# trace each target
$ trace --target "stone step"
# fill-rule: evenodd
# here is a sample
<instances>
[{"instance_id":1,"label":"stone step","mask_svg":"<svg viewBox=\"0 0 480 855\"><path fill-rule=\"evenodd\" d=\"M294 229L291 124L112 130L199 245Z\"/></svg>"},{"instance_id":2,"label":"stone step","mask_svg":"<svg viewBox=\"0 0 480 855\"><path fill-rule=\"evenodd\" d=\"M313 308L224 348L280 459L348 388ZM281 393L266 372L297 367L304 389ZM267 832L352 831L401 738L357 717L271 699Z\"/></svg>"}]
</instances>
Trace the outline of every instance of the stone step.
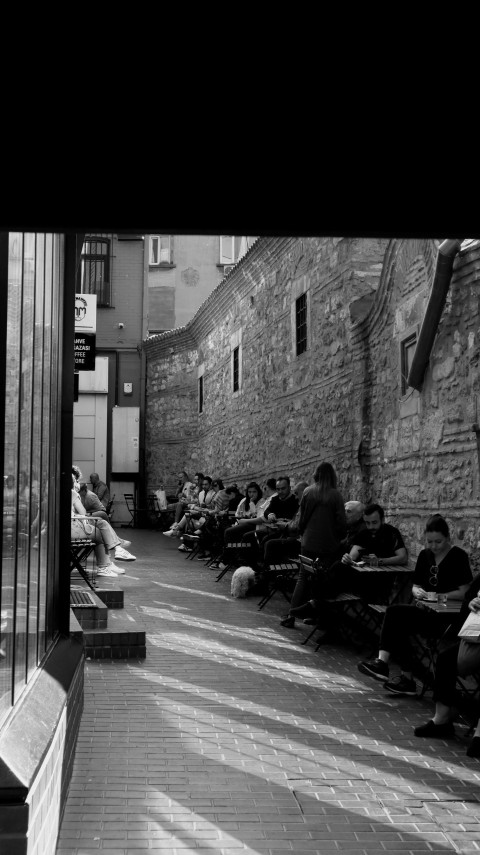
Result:
<instances>
[{"instance_id":1,"label":"stone step","mask_svg":"<svg viewBox=\"0 0 480 855\"><path fill-rule=\"evenodd\" d=\"M77 588L71 588L70 595L70 606L83 630L98 629L106 628L108 624L108 608L98 595L87 588L80 590Z\"/></svg>"},{"instance_id":2,"label":"stone step","mask_svg":"<svg viewBox=\"0 0 480 855\"><path fill-rule=\"evenodd\" d=\"M92 659L146 658L146 631L139 626L133 615L125 610L109 612L109 623L108 628L99 629L89 629L84 632L85 656Z\"/></svg>"},{"instance_id":3,"label":"stone step","mask_svg":"<svg viewBox=\"0 0 480 855\"><path fill-rule=\"evenodd\" d=\"M106 606L110 609L122 609L124 606L124 591L118 587L117 578L111 579L108 577L97 578L97 586L95 589L95 593ZM71 590L91 591L87 584L77 572L73 571L71 575L72 584L71 585Z\"/></svg>"}]
</instances>

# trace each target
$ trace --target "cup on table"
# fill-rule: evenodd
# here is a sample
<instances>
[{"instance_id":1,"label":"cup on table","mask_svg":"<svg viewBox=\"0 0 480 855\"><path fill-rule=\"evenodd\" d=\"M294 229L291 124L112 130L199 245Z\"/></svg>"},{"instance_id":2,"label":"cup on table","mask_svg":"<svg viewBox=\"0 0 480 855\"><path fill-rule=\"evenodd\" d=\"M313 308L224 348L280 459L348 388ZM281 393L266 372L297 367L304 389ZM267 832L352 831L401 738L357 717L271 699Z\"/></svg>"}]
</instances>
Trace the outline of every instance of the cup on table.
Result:
<instances>
[{"instance_id":1,"label":"cup on table","mask_svg":"<svg viewBox=\"0 0 480 855\"><path fill-rule=\"evenodd\" d=\"M433 602L437 602L437 596L438 596L436 592L426 592L426 599L429 601Z\"/></svg>"},{"instance_id":2,"label":"cup on table","mask_svg":"<svg viewBox=\"0 0 480 855\"><path fill-rule=\"evenodd\" d=\"M372 567L378 567L378 557L374 554L370 554L366 556L367 562L368 565Z\"/></svg>"},{"instance_id":3,"label":"cup on table","mask_svg":"<svg viewBox=\"0 0 480 855\"><path fill-rule=\"evenodd\" d=\"M437 601L440 606L446 607L447 605L447 600L448 598L446 593L438 593L437 597Z\"/></svg>"}]
</instances>

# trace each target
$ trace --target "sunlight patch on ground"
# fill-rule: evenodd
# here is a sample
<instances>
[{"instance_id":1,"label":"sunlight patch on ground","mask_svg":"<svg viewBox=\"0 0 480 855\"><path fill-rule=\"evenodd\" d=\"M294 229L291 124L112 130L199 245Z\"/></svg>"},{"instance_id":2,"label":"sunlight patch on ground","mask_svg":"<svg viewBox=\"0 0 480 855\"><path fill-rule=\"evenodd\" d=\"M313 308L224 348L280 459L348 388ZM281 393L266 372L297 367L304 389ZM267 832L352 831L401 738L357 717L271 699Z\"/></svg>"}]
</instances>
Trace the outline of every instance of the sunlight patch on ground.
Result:
<instances>
[{"instance_id":1,"label":"sunlight patch on ground","mask_svg":"<svg viewBox=\"0 0 480 855\"><path fill-rule=\"evenodd\" d=\"M321 768L323 777L326 769L331 768L338 779L338 773L345 773L345 778L358 777L367 781L373 780L373 776L388 777L388 789L394 791L415 790L416 782L409 778L405 766L412 767L438 769L445 781L445 790L439 780L435 788L436 798L452 797L447 785L451 782L472 780L471 770L453 762L447 762L436 754L432 756L422 753L422 745L413 748L406 765L404 745L400 748L394 745L391 740L369 739L364 751L369 755L364 762L359 754L344 756L345 747L353 744L357 747L365 743L365 736L328 722L324 724L309 717L286 713L271 706L224 693L213 688L209 689L181 679L159 675L148 674L138 669L148 682L160 685L164 688L187 692L208 702L209 706L205 708L192 702L175 704L175 714L171 720L190 718L199 726L218 732L218 743L215 747L215 758L220 750L229 754L233 751L242 755L246 747L251 758L252 741L264 740L267 756L272 750L272 735L261 719L266 719L277 727L280 721L287 731L290 727L300 728L305 733L326 737L325 746L320 744L315 748L291 737L275 733L277 761L273 767L274 773L271 779L265 772L262 776L267 780L278 781L278 757L284 754L285 765L297 758L302 763L313 764L312 768L302 769L302 777L315 778L315 765ZM245 717L252 716L258 717L259 723L241 720L235 733L236 743L234 748L222 744L222 733L232 733L231 724L225 728L225 715L209 705L213 703L241 711ZM401 773L396 774L393 766L387 773L383 765L385 756L390 757L394 763L396 751L402 754L398 761L402 768ZM381 768L377 770L375 766L375 754L381 762ZM250 738L241 735L243 730L246 734L253 731ZM262 755L260 747L255 755ZM287 741L288 748L280 745Z\"/></svg>"},{"instance_id":2,"label":"sunlight patch on ground","mask_svg":"<svg viewBox=\"0 0 480 855\"><path fill-rule=\"evenodd\" d=\"M180 652L187 652L189 656L194 656L203 659L207 656L212 660L231 667L275 677L281 676L290 682L306 685L319 685L320 678L323 688L334 689L341 687L351 692L360 691L364 694L364 685L354 684L349 676L344 676L325 671L324 663L319 674L319 663L311 662L310 667L294 662L290 662L241 649L234 649L230 646L215 640L199 638L194 641L196 646L192 647L192 637L185 634L169 634L167 640L162 636L153 636L149 634L149 641L157 647Z\"/></svg>"},{"instance_id":3,"label":"sunlight patch on ground","mask_svg":"<svg viewBox=\"0 0 480 855\"><path fill-rule=\"evenodd\" d=\"M253 640L264 639L286 649L290 649L299 647L297 639L288 642L279 632L273 629L263 628L263 629L244 627L239 628L234 625L204 618L199 618L189 615L184 616L170 610L177 607L173 606L168 609L161 609L148 606L141 606L139 610L144 614L152 617L166 619L171 622L183 623L191 629L195 628L207 630L212 633L216 633L226 635L244 640ZM301 647L298 652L308 652L305 648ZM196 637L193 644L198 643ZM190 637L190 647L193 640Z\"/></svg>"},{"instance_id":4,"label":"sunlight patch on ground","mask_svg":"<svg viewBox=\"0 0 480 855\"><path fill-rule=\"evenodd\" d=\"M214 599L224 600L230 601L231 599L230 595L213 593L200 589L191 589L184 586L160 582L152 580L153 584L157 585L164 588L194 594L197 596L202 596Z\"/></svg>"}]
</instances>

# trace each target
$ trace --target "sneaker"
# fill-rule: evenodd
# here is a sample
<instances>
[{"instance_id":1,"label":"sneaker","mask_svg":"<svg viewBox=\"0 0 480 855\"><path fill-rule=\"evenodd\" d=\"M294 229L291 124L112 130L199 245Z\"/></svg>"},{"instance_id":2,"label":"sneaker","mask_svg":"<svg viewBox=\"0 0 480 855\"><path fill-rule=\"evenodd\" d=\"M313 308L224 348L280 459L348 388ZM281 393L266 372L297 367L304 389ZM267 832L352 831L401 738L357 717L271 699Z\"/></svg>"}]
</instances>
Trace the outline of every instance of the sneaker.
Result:
<instances>
[{"instance_id":1,"label":"sneaker","mask_svg":"<svg viewBox=\"0 0 480 855\"><path fill-rule=\"evenodd\" d=\"M415 680L407 678L402 674L394 678L391 681L385 682L385 689L390 692L395 694L412 696L416 696L417 692L417 688Z\"/></svg>"},{"instance_id":2,"label":"sneaker","mask_svg":"<svg viewBox=\"0 0 480 855\"><path fill-rule=\"evenodd\" d=\"M288 628L294 628L295 626L295 617L293 616L287 616L287 617L283 619L280 621L280 625L284 626Z\"/></svg>"},{"instance_id":3,"label":"sneaker","mask_svg":"<svg viewBox=\"0 0 480 855\"><path fill-rule=\"evenodd\" d=\"M448 738L453 738L455 735L454 726L452 722L448 722L443 724L436 724L430 719L425 725L419 726L414 729L414 733L416 737Z\"/></svg>"},{"instance_id":4,"label":"sneaker","mask_svg":"<svg viewBox=\"0 0 480 855\"><path fill-rule=\"evenodd\" d=\"M115 550L115 560L120 560L131 561L136 560L136 557L134 556L121 546L117 546Z\"/></svg>"},{"instance_id":5,"label":"sneaker","mask_svg":"<svg viewBox=\"0 0 480 855\"><path fill-rule=\"evenodd\" d=\"M192 550L184 544L182 544L178 547L178 551L189 552L193 551Z\"/></svg>"},{"instance_id":6,"label":"sneaker","mask_svg":"<svg viewBox=\"0 0 480 855\"><path fill-rule=\"evenodd\" d=\"M167 530L162 532L162 533L164 536L171 537L175 537L176 535L176 529L171 529Z\"/></svg>"},{"instance_id":7,"label":"sneaker","mask_svg":"<svg viewBox=\"0 0 480 855\"><path fill-rule=\"evenodd\" d=\"M218 567L218 569L223 570L225 570L227 565L222 562L219 562Z\"/></svg>"},{"instance_id":8,"label":"sneaker","mask_svg":"<svg viewBox=\"0 0 480 855\"><path fill-rule=\"evenodd\" d=\"M110 565L111 568L115 574L116 575L120 575L125 573L125 569L118 567L112 562Z\"/></svg>"},{"instance_id":9,"label":"sneaker","mask_svg":"<svg viewBox=\"0 0 480 855\"><path fill-rule=\"evenodd\" d=\"M97 576L106 577L116 577L117 575L111 568L112 565L105 565L107 566L103 566L97 567Z\"/></svg>"},{"instance_id":10,"label":"sneaker","mask_svg":"<svg viewBox=\"0 0 480 855\"><path fill-rule=\"evenodd\" d=\"M389 677L389 665L378 658L373 660L360 662L357 667L359 671L380 681L387 681Z\"/></svg>"}]
</instances>

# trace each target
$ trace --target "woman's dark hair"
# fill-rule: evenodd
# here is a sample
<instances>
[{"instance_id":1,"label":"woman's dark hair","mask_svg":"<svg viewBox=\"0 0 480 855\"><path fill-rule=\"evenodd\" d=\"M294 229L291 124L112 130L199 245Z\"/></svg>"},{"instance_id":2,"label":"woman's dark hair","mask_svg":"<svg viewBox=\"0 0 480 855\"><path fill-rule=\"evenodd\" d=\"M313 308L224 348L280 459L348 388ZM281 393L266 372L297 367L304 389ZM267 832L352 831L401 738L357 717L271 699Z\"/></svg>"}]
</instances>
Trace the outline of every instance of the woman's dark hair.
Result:
<instances>
[{"instance_id":1,"label":"woman's dark hair","mask_svg":"<svg viewBox=\"0 0 480 855\"><path fill-rule=\"evenodd\" d=\"M425 528L425 532L437 532L441 533L444 537L449 538L450 534L448 525L445 519L439 514L432 514L427 521Z\"/></svg>"},{"instance_id":2,"label":"woman's dark hair","mask_svg":"<svg viewBox=\"0 0 480 855\"><path fill-rule=\"evenodd\" d=\"M216 478L213 482L213 484L217 486L219 490L223 490L224 489L224 485L222 480L220 478Z\"/></svg>"},{"instance_id":3,"label":"woman's dark hair","mask_svg":"<svg viewBox=\"0 0 480 855\"><path fill-rule=\"evenodd\" d=\"M199 472L196 472L195 475L195 477L198 477L201 482L204 478L204 477L203 473Z\"/></svg>"},{"instance_id":4,"label":"woman's dark hair","mask_svg":"<svg viewBox=\"0 0 480 855\"><path fill-rule=\"evenodd\" d=\"M316 492L318 500L322 503L326 502L327 499L332 490L337 488L337 479L335 471L333 467L330 463L325 462L318 465L315 470L313 477L314 481L314 488Z\"/></svg>"},{"instance_id":5,"label":"woman's dark hair","mask_svg":"<svg viewBox=\"0 0 480 855\"><path fill-rule=\"evenodd\" d=\"M203 481L208 481L211 486L212 483L212 478L210 476L204 475L203 477Z\"/></svg>"},{"instance_id":6,"label":"woman's dark hair","mask_svg":"<svg viewBox=\"0 0 480 855\"><path fill-rule=\"evenodd\" d=\"M265 481L266 486L270 488L271 490L275 491L276 487L276 479L274 478L270 478Z\"/></svg>"},{"instance_id":7,"label":"woman's dark hair","mask_svg":"<svg viewBox=\"0 0 480 855\"><path fill-rule=\"evenodd\" d=\"M256 504L262 497L262 491L258 483L253 481L248 483L246 487L245 494L245 495L248 500L248 490L251 489L255 489L257 493L257 498L254 500Z\"/></svg>"}]
</instances>

